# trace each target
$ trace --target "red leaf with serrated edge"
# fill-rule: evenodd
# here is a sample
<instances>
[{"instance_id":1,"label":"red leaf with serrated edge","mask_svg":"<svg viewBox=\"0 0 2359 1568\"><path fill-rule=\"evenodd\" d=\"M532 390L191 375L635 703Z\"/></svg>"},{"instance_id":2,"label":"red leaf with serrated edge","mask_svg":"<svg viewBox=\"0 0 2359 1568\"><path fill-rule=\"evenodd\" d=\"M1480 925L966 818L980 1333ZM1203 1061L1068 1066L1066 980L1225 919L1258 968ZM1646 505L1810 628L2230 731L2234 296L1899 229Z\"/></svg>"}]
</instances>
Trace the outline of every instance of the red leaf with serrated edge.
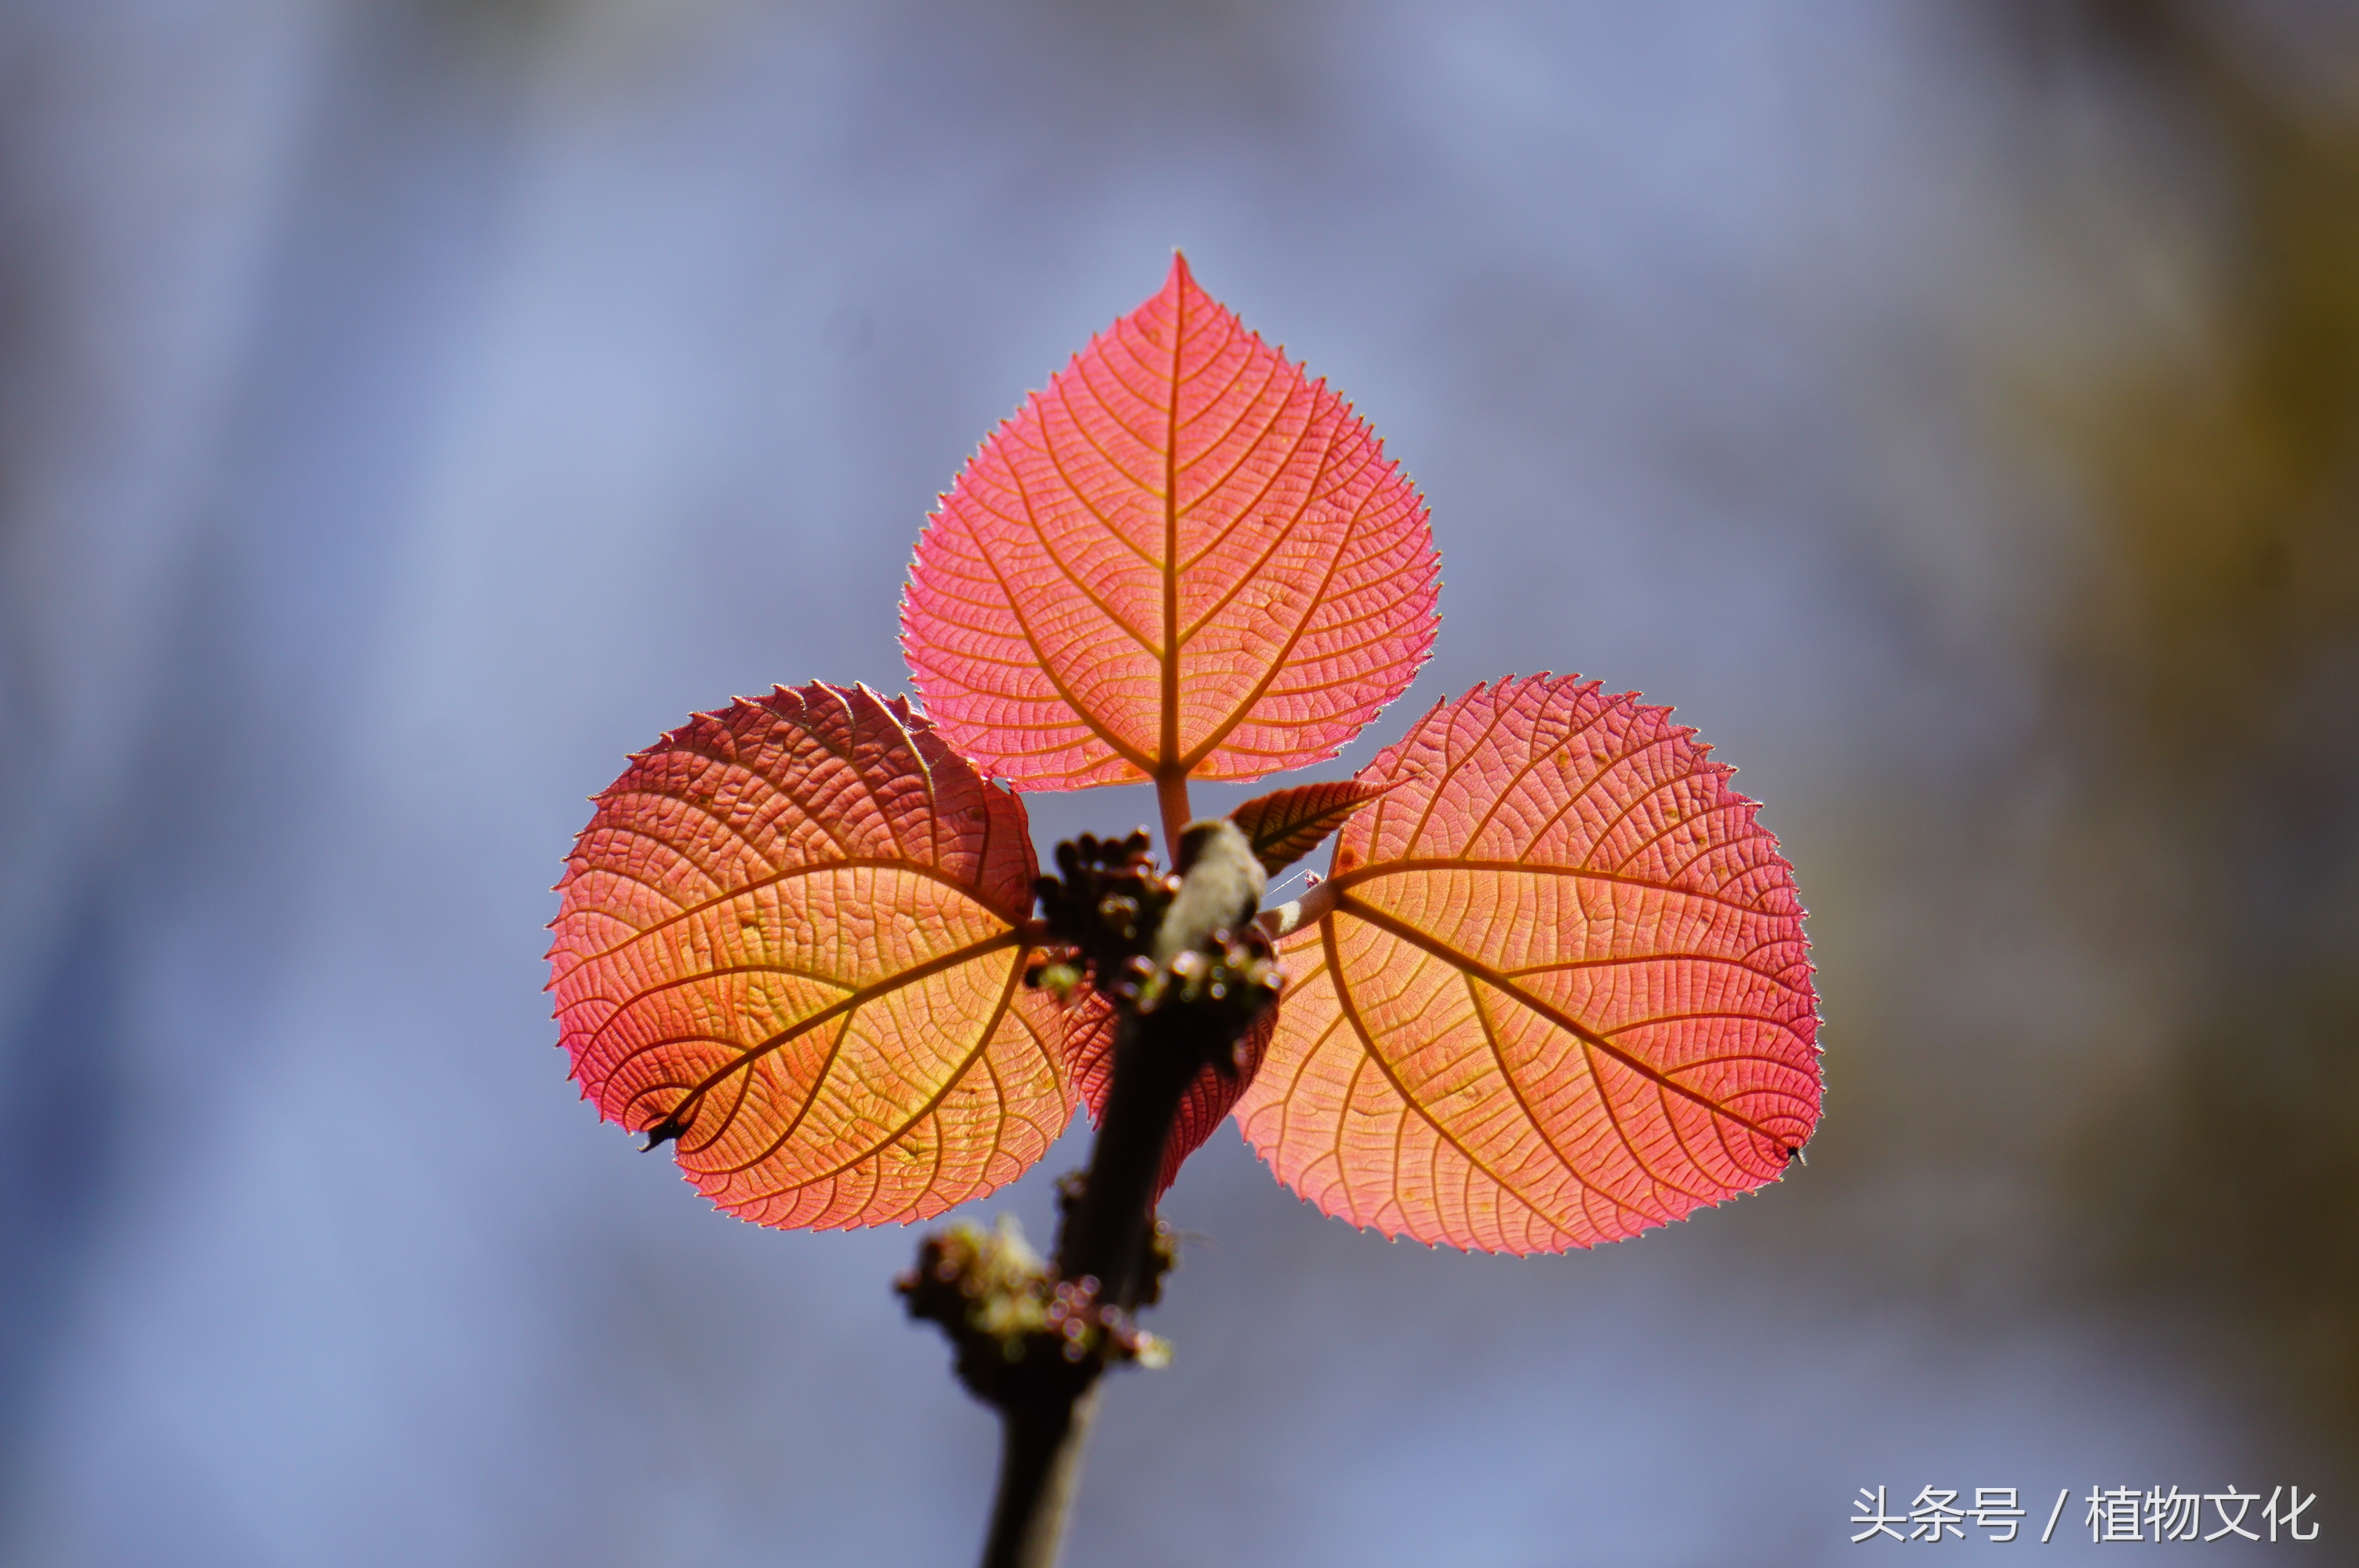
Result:
<instances>
[{"instance_id":1,"label":"red leaf with serrated edge","mask_svg":"<svg viewBox=\"0 0 2359 1568\"><path fill-rule=\"evenodd\" d=\"M1051 998L1022 986L1024 923L1036 869L1025 812L1015 795L985 784L904 700L815 683L699 716L639 755L602 795L569 860L550 957L558 1017L574 1076L604 1119L675 1141L684 1173L721 1207L766 1226L832 1228L923 1218L1006 1184L1038 1159L1070 1119L1076 1097L1063 1056L1063 1021Z\"/></svg>"},{"instance_id":2,"label":"red leaf with serrated edge","mask_svg":"<svg viewBox=\"0 0 2359 1568\"><path fill-rule=\"evenodd\" d=\"M1313 382L1199 287L1177 256L1164 289L1092 343L980 448L921 535L902 606L903 645L928 714L982 768L1028 788L1066 789L1161 776L1244 780L1329 757L1408 683L1432 645L1438 567L1423 503L1369 429L1323 382Z\"/></svg>"},{"instance_id":3,"label":"red leaf with serrated edge","mask_svg":"<svg viewBox=\"0 0 2359 1568\"><path fill-rule=\"evenodd\" d=\"M1392 791L1343 828L1333 857L1332 911L1282 944L1290 975L1276 1038L1237 1111L1246 1136L1288 1185L1327 1213L1397 1236L1493 1252L1549 1252L1625 1238L1774 1180L1816 1127L1821 1090L1813 978L1790 869L1745 797L1669 712L1568 676L1483 686L1435 710L1359 775Z\"/></svg>"},{"instance_id":4,"label":"red leaf with serrated edge","mask_svg":"<svg viewBox=\"0 0 2359 1568\"><path fill-rule=\"evenodd\" d=\"M1273 877L1310 852L1353 814L1383 792L1355 778L1286 788L1248 801L1230 812L1230 818L1246 837L1266 873Z\"/></svg>"},{"instance_id":5,"label":"red leaf with serrated edge","mask_svg":"<svg viewBox=\"0 0 2359 1568\"><path fill-rule=\"evenodd\" d=\"M1275 1007L1263 1014L1237 1048L1237 1071L1226 1075L1210 1064L1200 1070L1183 1095L1165 1145L1154 1195L1157 1203L1173 1183L1185 1161L1204 1143L1228 1116L1256 1074L1278 1020ZM1113 1010L1101 997L1091 994L1074 1000L1069 1045L1076 1084L1093 1124L1101 1123L1111 1086L1115 1021Z\"/></svg>"}]
</instances>

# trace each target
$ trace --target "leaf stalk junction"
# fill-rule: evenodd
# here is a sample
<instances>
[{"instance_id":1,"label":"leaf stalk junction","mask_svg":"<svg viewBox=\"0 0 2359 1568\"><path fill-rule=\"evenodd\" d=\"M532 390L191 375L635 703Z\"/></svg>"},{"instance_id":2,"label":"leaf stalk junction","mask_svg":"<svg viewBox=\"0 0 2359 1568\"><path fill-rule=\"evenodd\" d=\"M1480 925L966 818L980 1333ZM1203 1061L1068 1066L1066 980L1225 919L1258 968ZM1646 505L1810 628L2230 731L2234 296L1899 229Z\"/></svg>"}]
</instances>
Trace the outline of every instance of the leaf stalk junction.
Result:
<instances>
[{"instance_id":1,"label":"leaf stalk junction","mask_svg":"<svg viewBox=\"0 0 2359 1568\"><path fill-rule=\"evenodd\" d=\"M1228 821L1204 821L1172 834L1177 871L1166 872L1151 860L1145 829L1117 841L1085 836L1057 847L1058 876L1040 878L1034 889L1044 915L1026 983L1052 989L1077 1010L1094 1009L1111 1033L1111 1070L1089 1165L1060 1184L1060 1234L1051 1258L1038 1258L1008 1219L995 1231L963 1223L926 1238L916 1266L896 1282L912 1316L939 1324L951 1339L961 1382L1003 1417L1002 1467L983 1559L984 1568L1047 1568L1055 1562L1103 1373L1116 1364L1162 1365L1168 1348L1135 1325L1137 1313L1156 1303L1177 1255L1169 1227L1154 1217L1169 1144L1189 1088L1208 1072L1235 1077L1245 1040L1277 1000L1282 980L1267 934L1255 917L1265 879L1245 838Z\"/></svg>"}]
</instances>

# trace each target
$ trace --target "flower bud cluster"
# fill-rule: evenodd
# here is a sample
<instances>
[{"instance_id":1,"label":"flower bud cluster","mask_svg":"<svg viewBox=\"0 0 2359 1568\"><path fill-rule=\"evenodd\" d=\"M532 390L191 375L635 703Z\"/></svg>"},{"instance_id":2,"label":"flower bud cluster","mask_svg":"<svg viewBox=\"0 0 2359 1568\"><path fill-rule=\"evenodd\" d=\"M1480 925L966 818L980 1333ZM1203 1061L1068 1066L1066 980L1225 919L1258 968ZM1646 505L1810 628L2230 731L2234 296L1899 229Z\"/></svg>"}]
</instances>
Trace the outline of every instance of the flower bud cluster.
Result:
<instances>
[{"instance_id":1,"label":"flower bud cluster","mask_svg":"<svg viewBox=\"0 0 2359 1568\"><path fill-rule=\"evenodd\" d=\"M1038 1397L1041 1375L1061 1375L1084 1383L1108 1363L1127 1362L1159 1368L1170 1358L1167 1343L1136 1327L1128 1313L1098 1300L1102 1286L1093 1277L1066 1281L1030 1249L1012 1217L1003 1217L995 1230L962 1221L924 1239L916 1267L897 1277L895 1286L913 1318L940 1324L953 1343L958 1377L979 1400L1004 1408L1016 1399Z\"/></svg>"},{"instance_id":2,"label":"flower bud cluster","mask_svg":"<svg viewBox=\"0 0 2359 1568\"><path fill-rule=\"evenodd\" d=\"M1143 957L1126 965L1117 1005L1126 1002L1138 1020L1142 1037L1201 1054L1227 1077L1240 1071L1240 1051L1255 1022L1277 999L1285 979L1268 936L1250 922L1240 932L1216 928L1199 947L1180 951L1160 968Z\"/></svg>"},{"instance_id":3,"label":"flower bud cluster","mask_svg":"<svg viewBox=\"0 0 2359 1568\"><path fill-rule=\"evenodd\" d=\"M1278 994L1284 979L1269 937L1253 916L1261 880L1255 867L1249 884L1240 877L1234 904L1210 931L1190 931L1164 962L1156 961L1159 940L1185 886L1180 876L1161 871L1150 858L1148 834L1143 828L1118 841L1088 835L1059 845L1055 854L1061 876L1040 878L1034 883L1049 941L1030 959L1026 979L1066 1000L1087 980L1118 1010L1138 1020L1143 1032L1189 1047L1219 1046L1210 1058L1227 1076L1237 1072L1236 1044ZM1215 852L1199 857L1187 874L1199 880L1221 876L1234 855L1227 839L1243 839L1230 830L1212 839ZM1201 824L1191 829L1191 843L1204 843L1207 829L1226 824Z\"/></svg>"},{"instance_id":4,"label":"flower bud cluster","mask_svg":"<svg viewBox=\"0 0 2359 1568\"><path fill-rule=\"evenodd\" d=\"M1148 833L1142 827L1123 839L1102 839L1086 833L1055 849L1060 875L1040 877L1033 886L1047 928L1048 943L1035 952L1027 975L1027 983L1050 989L1065 1000L1084 979L1093 978L1109 995L1130 958L1146 954L1152 946L1165 914L1180 891L1180 879L1160 870L1150 858Z\"/></svg>"}]
</instances>

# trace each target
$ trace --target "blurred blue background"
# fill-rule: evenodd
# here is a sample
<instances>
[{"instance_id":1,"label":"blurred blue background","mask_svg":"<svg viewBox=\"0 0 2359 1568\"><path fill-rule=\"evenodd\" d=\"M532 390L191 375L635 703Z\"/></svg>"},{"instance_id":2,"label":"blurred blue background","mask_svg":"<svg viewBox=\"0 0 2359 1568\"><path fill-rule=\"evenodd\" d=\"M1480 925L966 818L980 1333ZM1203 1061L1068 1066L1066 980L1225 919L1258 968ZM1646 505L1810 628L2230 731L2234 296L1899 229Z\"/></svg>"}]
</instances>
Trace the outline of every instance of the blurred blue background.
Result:
<instances>
[{"instance_id":1,"label":"blurred blue background","mask_svg":"<svg viewBox=\"0 0 2359 1568\"><path fill-rule=\"evenodd\" d=\"M1158 1322L1178 1363L1109 1390L1067 1553L1079 1565L1847 1563L1858 1488L2017 1487L2036 1517L2073 1488L2052 1553L2082 1555L2091 1486L2319 1492L2311 1561L2350 1560L2359 1417L2359 8L2328 0L1621 5L1218 0L8 0L0 26L0 1563L53 1568L960 1563L981 1539L996 1434L886 1291L916 1234L782 1235L728 1221L573 1097L540 989L550 884L592 792L688 710L814 677L900 690L896 598L923 515L984 433L1187 252L1205 287L1355 401L1429 495L1446 574L1438 657L1334 773L1435 698L1503 674L1575 670L1673 704L1735 763L1799 868L1825 997L1828 1115L1808 1167L1760 1195L1598 1253L1516 1261L1392 1246L1303 1208L1225 1131L1187 1170L1165 1212L1195 1238ZM1037 802L1042 840L1151 817L1134 793ZM1072 1137L994 1208L1048 1232L1048 1178L1083 1158Z\"/></svg>"}]
</instances>

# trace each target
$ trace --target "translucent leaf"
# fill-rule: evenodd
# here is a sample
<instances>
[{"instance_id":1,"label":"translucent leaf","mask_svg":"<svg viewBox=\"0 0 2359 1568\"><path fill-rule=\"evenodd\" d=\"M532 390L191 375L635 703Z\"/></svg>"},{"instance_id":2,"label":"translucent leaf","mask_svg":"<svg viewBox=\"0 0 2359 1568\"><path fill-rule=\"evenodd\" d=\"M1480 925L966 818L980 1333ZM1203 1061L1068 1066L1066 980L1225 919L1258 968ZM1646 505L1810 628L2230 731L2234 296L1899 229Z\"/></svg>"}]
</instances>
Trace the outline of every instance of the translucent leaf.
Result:
<instances>
[{"instance_id":1,"label":"translucent leaf","mask_svg":"<svg viewBox=\"0 0 2359 1568\"><path fill-rule=\"evenodd\" d=\"M1541 677L1483 687L1433 711L1360 775L1391 792L1343 827L1333 857L1332 911L1283 943L1289 979L1275 1039L1237 1110L1246 1136L1288 1185L1330 1215L1431 1243L1515 1253L1557 1250L1628 1237L1775 1179L1816 1126L1821 1093L1813 979L1790 870L1748 802L1669 713L1571 677Z\"/></svg>"},{"instance_id":2,"label":"translucent leaf","mask_svg":"<svg viewBox=\"0 0 2359 1568\"><path fill-rule=\"evenodd\" d=\"M1423 503L1343 399L1244 329L1175 259L1163 290L1093 342L982 445L921 535L903 604L903 644L929 716L983 768L1026 787L1063 789L1164 776L1249 779L1330 756L1409 682L1433 643L1437 565Z\"/></svg>"},{"instance_id":3,"label":"translucent leaf","mask_svg":"<svg viewBox=\"0 0 2359 1568\"><path fill-rule=\"evenodd\" d=\"M1382 793L1380 789L1356 779L1325 782L1283 789L1245 802L1230 814L1230 819L1245 833L1266 872L1274 877L1312 849L1359 808Z\"/></svg>"},{"instance_id":4,"label":"translucent leaf","mask_svg":"<svg viewBox=\"0 0 2359 1568\"><path fill-rule=\"evenodd\" d=\"M1038 1159L1070 1119L1076 1095L1062 1062L1063 1020L1049 997L1022 987L1022 926L1036 870L1024 809L1013 794L986 784L904 700L817 684L700 715L642 753L602 795L569 860L550 957L559 1022L575 1077L605 1119L674 1143L682 1170L713 1202L748 1220L778 1227L842 1227L922 1218L1006 1184Z\"/></svg>"}]
</instances>

